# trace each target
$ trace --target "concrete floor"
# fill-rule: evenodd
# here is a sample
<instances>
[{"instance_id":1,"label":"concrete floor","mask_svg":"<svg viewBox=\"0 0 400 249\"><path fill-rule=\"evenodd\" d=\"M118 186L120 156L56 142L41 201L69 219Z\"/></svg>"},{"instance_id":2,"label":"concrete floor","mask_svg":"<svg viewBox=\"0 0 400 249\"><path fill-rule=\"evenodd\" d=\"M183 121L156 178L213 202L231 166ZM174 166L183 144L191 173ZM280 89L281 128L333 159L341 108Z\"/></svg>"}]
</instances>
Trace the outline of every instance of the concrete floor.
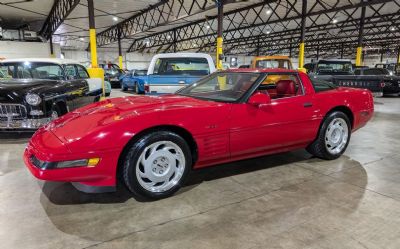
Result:
<instances>
[{"instance_id":1,"label":"concrete floor","mask_svg":"<svg viewBox=\"0 0 400 249\"><path fill-rule=\"evenodd\" d=\"M4 137L0 141L0 248L205 248L319 248L396 248L400 248L400 167L399 163L400 135L399 122L400 98L377 98L375 118L368 125L354 134L346 154L336 161L324 161L312 158L304 150L233 163L194 172L191 176L187 185L176 196L155 202L139 202L123 190L116 193L91 195L78 192L68 183L46 183L35 180L24 166L21 157L27 138L13 139ZM117 89L112 96L122 95Z\"/></svg>"}]
</instances>

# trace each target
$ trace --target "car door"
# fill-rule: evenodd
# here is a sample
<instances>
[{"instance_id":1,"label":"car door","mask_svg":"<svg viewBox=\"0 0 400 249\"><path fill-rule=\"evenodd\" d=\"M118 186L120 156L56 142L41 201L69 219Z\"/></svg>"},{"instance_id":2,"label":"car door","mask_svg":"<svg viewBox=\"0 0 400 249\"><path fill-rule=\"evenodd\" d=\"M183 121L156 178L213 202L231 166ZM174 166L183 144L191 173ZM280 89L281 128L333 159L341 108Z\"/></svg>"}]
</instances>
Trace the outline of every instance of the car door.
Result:
<instances>
[{"instance_id":1,"label":"car door","mask_svg":"<svg viewBox=\"0 0 400 249\"><path fill-rule=\"evenodd\" d=\"M99 78L90 78L90 77L87 71L82 65L76 64L75 67L76 67L78 79L80 79L81 83L85 83L84 98L82 101L82 105L87 105L85 104L93 103L95 99L96 98L101 95L102 91L102 80Z\"/></svg>"},{"instance_id":2,"label":"car door","mask_svg":"<svg viewBox=\"0 0 400 249\"><path fill-rule=\"evenodd\" d=\"M75 109L83 106L89 103L90 102L88 96L89 86L86 80L82 79L80 79L76 66L73 64L66 64L68 65L64 65L64 69L66 77L67 77L67 81L69 92L69 97L72 101L73 106L69 108L71 109Z\"/></svg>"},{"instance_id":3,"label":"car door","mask_svg":"<svg viewBox=\"0 0 400 249\"><path fill-rule=\"evenodd\" d=\"M102 79L98 78L90 78L89 74L85 68L81 65L77 64L75 66L77 71L77 75L79 79L84 80L86 80L89 86L89 94L93 96L96 96L101 94L102 92Z\"/></svg>"},{"instance_id":4,"label":"car door","mask_svg":"<svg viewBox=\"0 0 400 249\"><path fill-rule=\"evenodd\" d=\"M268 151L278 151L296 147L311 142L315 137L315 132L319 126L319 122L317 114L318 110L313 104L312 95L306 95L300 79L296 73L284 74L269 74L260 85L257 91L270 95L271 103L261 107L254 106L246 103L238 104L234 105L232 111L230 137L231 156L244 156L247 154L262 154Z\"/></svg>"}]
</instances>

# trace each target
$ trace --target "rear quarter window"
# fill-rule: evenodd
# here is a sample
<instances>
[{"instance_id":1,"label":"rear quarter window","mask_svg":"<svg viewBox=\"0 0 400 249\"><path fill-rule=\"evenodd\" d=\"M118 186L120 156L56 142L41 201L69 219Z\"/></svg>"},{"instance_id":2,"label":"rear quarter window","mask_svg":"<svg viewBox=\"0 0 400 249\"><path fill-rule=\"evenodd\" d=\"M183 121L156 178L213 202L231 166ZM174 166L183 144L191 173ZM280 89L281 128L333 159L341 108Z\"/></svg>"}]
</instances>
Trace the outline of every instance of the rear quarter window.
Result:
<instances>
[{"instance_id":1,"label":"rear quarter window","mask_svg":"<svg viewBox=\"0 0 400 249\"><path fill-rule=\"evenodd\" d=\"M311 77L310 79L316 93L317 92L321 92L330 90L338 88L337 87L337 86L330 82L326 81Z\"/></svg>"}]
</instances>

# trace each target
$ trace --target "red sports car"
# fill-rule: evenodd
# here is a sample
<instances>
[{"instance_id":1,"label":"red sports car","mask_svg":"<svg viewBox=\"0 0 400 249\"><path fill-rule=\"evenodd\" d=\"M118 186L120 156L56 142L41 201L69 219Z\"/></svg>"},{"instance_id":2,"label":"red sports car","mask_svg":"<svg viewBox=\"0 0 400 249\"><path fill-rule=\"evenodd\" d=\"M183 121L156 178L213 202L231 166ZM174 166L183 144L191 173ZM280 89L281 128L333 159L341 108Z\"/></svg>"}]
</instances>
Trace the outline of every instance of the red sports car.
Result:
<instances>
[{"instance_id":1,"label":"red sports car","mask_svg":"<svg viewBox=\"0 0 400 249\"><path fill-rule=\"evenodd\" d=\"M306 148L314 156L328 160L338 158L345 150L349 142L351 133L366 124L373 114L374 108L372 94L367 90L336 87L327 82L311 79L305 74L294 70L274 69L239 69L214 73L183 89L172 95L154 96L134 96L110 99L90 105L67 114L43 127L35 133L26 149L24 156L25 163L34 176L44 180L73 182L76 187L83 191L106 191L115 189L117 179L121 178L129 190L138 195L156 199L171 195L181 187L190 170L231 161L302 148Z\"/></svg>"}]
</instances>

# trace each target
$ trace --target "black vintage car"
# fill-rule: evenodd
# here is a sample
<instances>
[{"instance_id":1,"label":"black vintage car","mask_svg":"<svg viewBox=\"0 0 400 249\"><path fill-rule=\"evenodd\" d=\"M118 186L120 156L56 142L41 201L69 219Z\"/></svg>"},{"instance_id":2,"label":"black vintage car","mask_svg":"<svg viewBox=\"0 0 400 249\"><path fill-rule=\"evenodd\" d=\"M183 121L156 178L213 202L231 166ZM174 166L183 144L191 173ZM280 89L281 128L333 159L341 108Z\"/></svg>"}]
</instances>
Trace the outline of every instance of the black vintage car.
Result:
<instances>
[{"instance_id":1,"label":"black vintage car","mask_svg":"<svg viewBox=\"0 0 400 249\"><path fill-rule=\"evenodd\" d=\"M383 84L381 76L371 75L355 75L353 67L351 61L347 60L335 59L330 59L328 60L320 60L313 65L308 68L312 69L307 71L311 78L318 79L330 82L335 85L345 87L361 88L370 90L375 96L383 96Z\"/></svg>"},{"instance_id":2,"label":"black vintage car","mask_svg":"<svg viewBox=\"0 0 400 249\"><path fill-rule=\"evenodd\" d=\"M357 69L354 71L355 75L372 75L379 78L383 84L383 94L399 94L400 92L400 76L396 75L392 72L385 68L364 68L360 69Z\"/></svg>"},{"instance_id":3,"label":"black vintage car","mask_svg":"<svg viewBox=\"0 0 400 249\"><path fill-rule=\"evenodd\" d=\"M27 60L23 61L14 60L2 62L0 64L0 131L30 131L36 129L46 123L70 111L88 104L99 100L101 95L101 89L90 89L88 81L81 78L69 77L67 70L73 64L50 60L38 61Z\"/></svg>"}]
</instances>

